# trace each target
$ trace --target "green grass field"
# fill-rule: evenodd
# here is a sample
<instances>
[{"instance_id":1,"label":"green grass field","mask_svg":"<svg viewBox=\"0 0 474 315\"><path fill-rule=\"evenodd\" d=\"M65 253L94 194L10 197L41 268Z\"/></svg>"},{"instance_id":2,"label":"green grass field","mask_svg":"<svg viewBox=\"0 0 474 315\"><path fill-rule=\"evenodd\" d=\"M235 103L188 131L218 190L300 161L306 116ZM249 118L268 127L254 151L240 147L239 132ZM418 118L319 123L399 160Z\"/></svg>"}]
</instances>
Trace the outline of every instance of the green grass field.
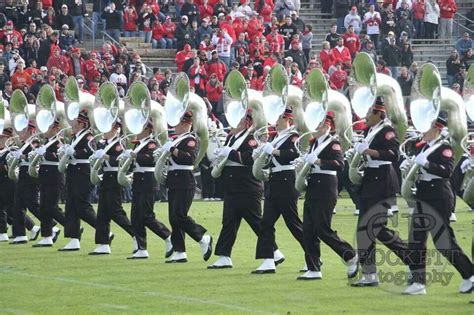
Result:
<instances>
[{"instance_id":1,"label":"green grass field","mask_svg":"<svg viewBox=\"0 0 474 315\"><path fill-rule=\"evenodd\" d=\"M400 294L405 286L384 282L377 288L349 288L345 274L346 268L335 254L326 245L322 247L323 281L296 281L300 268L304 265L303 252L280 219L277 226L277 241L287 260L277 268L277 274L263 275L253 275L249 273L261 263L254 259L256 238L247 225L243 222L232 256L234 268L223 270L207 270L206 266L215 260L215 255L207 262L203 262L198 245L189 238L187 251L189 262L185 264L164 264L164 243L157 236L148 234L150 259L139 261L125 260L131 251L131 239L114 224L113 229L116 235L110 256L87 256L88 252L94 249L94 232L89 226L85 227L81 251L64 253L56 251L68 241L61 237L54 248L31 248L32 243L14 246L0 242L0 314L63 313L83 314L88 313L213 313L290 313L295 314L318 313L381 313L388 314L413 313L418 314L432 312L441 313L474 314L474 305L468 303L472 296L457 293L461 278L451 265L447 265L443 272L454 274L448 286L437 283L427 286L427 296L404 296ZM196 221L207 227L216 241L220 230L222 202L195 202L190 213ZM341 236L354 245L356 218L352 214L352 205L349 199L340 199L333 225ZM465 204L458 202L458 222L453 225L459 241L464 250L471 256L472 228L473 213L468 213ZM407 218L401 216L406 210L405 203L399 199L400 212L397 228L404 239L407 235ZM155 206L157 216L167 222L167 205L158 203ZM385 264L378 269L384 272L406 272L405 266L391 266ZM438 271L442 266L434 266Z\"/></svg>"}]
</instances>

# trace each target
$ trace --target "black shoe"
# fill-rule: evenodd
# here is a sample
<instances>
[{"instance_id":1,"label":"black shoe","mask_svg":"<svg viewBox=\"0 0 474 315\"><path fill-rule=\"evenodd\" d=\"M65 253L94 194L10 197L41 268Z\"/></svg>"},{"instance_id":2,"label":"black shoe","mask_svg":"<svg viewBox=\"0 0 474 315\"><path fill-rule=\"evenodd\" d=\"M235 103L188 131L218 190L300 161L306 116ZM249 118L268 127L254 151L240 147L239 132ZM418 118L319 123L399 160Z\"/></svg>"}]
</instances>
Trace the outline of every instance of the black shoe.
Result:
<instances>
[{"instance_id":1,"label":"black shoe","mask_svg":"<svg viewBox=\"0 0 474 315\"><path fill-rule=\"evenodd\" d=\"M100 252L96 252L92 251L94 252L90 252L87 254L93 256L100 255L108 255L111 253Z\"/></svg>"},{"instance_id":2,"label":"black shoe","mask_svg":"<svg viewBox=\"0 0 474 315\"><path fill-rule=\"evenodd\" d=\"M275 266L279 266L278 265L283 263L285 261L285 257L282 257L282 258L276 261L275 262Z\"/></svg>"},{"instance_id":3,"label":"black shoe","mask_svg":"<svg viewBox=\"0 0 474 315\"><path fill-rule=\"evenodd\" d=\"M164 262L166 263L184 263L188 262L187 258L181 258L183 259L172 260L168 260Z\"/></svg>"},{"instance_id":4,"label":"black shoe","mask_svg":"<svg viewBox=\"0 0 474 315\"><path fill-rule=\"evenodd\" d=\"M206 268L208 269L229 269L233 267L232 265L225 265L219 266L211 265Z\"/></svg>"},{"instance_id":5,"label":"black shoe","mask_svg":"<svg viewBox=\"0 0 474 315\"><path fill-rule=\"evenodd\" d=\"M269 269L265 270L254 270L250 273L253 274L275 274L276 272L276 270L274 269Z\"/></svg>"},{"instance_id":6,"label":"black shoe","mask_svg":"<svg viewBox=\"0 0 474 315\"><path fill-rule=\"evenodd\" d=\"M109 236L109 246L111 246L112 242L113 241L115 236L114 233L111 233Z\"/></svg>"},{"instance_id":7,"label":"black shoe","mask_svg":"<svg viewBox=\"0 0 474 315\"><path fill-rule=\"evenodd\" d=\"M50 244L35 244L31 246L34 248L40 248L47 247L51 247L54 245Z\"/></svg>"},{"instance_id":8,"label":"black shoe","mask_svg":"<svg viewBox=\"0 0 474 315\"><path fill-rule=\"evenodd\" d=\"M58 251L63 252L75 251L79 251L81 249L79 248L75 248L69 249L62 248L58 249Z\"/></svg>"},{"instance_id":9,"label":"black shoe","mask_svg":"<svg viewBox=\"0 0 474 315\"><path fill-rule=\"evenodd\" d=\"M55 241L56 242L60 234L61 234L61 230L58 230L55 234L52 240L54 245Z\"/></svg>"},{"instance_id":10,"label":"black shoe","mask_svg":"<svg viewBox=\"0 0 474 315\"><path fill-rule=\"evenodd\" d=\"M207 251L203 256L204 261L208 261L212 254L212 250L213 240L212 236L210 236L210 241L208 246L208 250Z\"/></svg>"}]
</instances>

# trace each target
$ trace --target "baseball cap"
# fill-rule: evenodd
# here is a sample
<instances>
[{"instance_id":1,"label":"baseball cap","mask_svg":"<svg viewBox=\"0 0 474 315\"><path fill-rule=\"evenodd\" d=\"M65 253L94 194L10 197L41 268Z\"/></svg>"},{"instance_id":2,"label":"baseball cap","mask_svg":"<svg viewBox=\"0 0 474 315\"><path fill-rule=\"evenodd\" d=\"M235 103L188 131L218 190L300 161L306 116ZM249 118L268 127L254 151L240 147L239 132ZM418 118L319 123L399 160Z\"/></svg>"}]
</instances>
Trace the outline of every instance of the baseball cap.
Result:
<instances>
[{"instance_id":1,"label":"baseball cap","mask_svg":"<svg viewBox=\"0 0 474 315\"><path fill-rule=\"evenodd\" d=\"M40 71L46 71L49 69L45 66L41 66L40 69Z\"/></svg>"}]
</instances>

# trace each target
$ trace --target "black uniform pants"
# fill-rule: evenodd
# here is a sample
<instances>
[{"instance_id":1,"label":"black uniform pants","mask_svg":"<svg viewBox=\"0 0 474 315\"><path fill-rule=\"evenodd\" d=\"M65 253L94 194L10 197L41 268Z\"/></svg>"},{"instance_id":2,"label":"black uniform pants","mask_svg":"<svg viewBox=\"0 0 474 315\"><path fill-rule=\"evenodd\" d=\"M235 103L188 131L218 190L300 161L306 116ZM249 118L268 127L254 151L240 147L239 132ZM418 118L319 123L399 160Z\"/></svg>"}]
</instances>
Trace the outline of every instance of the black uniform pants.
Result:
<instances>
[{"instance_id":1,"label":"black uniform pants","mask_svg":"<svg viewBox=\"0 0 474 315\"><path fill-rule=\"evenodd\" d=\"M320 259L321 255L320 244L321 240L333 250L345 261L352 259L356 254L352 246L338 236L336 231L331 228L331 223L333 214L333 210L336 205L337 200L332 198L330 199L306 199L304 204L303 229L305 252L305 258L308 270L315 271L320 271Z\"/></svg>"},{"instance_id":2,"label":"black uniform pants","mask_svg":"<svg viewBox=\"0 0 474 315\"><path fill-rule=\"evenodd\" d=\"M60 189L59 185L49 184L40 184L40 198L41 220L41 235L44 237L48 237L52 236L52 228L56 224L55 220L65 227L66 221L65 215L62 210L58 205L60 196Z\"/></svg>"},{"instance_id":3,"label":"black uniform pants","mask_svg":"<svg viewBox=\"0 0 474 315\"><path fill-rule=\"evenodd\" d=\"M275 224L282 215L286 225L295 239L296 239L304 250L303 237L303 224L298 215L297 203L298 199L296 198L266 198L264 202L264 210L261 225L261 230L257 240L256 259L274 258L275 240Z\"/></svg>"},{"instance_id":4,"label":"black uniform pants","mask_svg":"<svg viewBox=\"0 0 474 315\"><path fill-rule=\"evenodd\" d=\"M209 167L201 164L200 169L201 174L202 190L201 188L202 194L202 198L214 198L215 194L215 180L212 176L211 174L212 168Z\"/></svg>"},{"instance_id":5,"label":"black uniform pants","mask_svg":"<svg viewBox=\"0 0 474 315\"><path fill-rule=\"evenodd\" d=\"M231 257L232 248L235 242L242 218L246 221L257 236L260 234L261 222L261 198L260 194L249 195L243 194L236 195L224 194L224 202L222 223L222 227L216 246L215 255Z\"/></svg>"},{"instance_id":6,"label":"black uniform pants","mask_svg":"<svg viewBox=\"0 0 474 315\"><path fill-rule=\"evenodd\" d=\"M71 175L67 177L67 194L65 210L66 223L65 226L65 238L80 238L80 221L83 220L94 228L96 227L96 215L91 204L91 196L93 187L89 180L89 176L75 175Z\"/></svg>"},{"instance_id":7,"label":"black uniform pants","mask_svg":"<svg viewBox=\"0 0 474 315\"><path fill-rule=\"evenodd\" d=\"M358 253L363 273L376 273L375 256L376 250L375 246L376 240L380 241L398 256L403 262L407 261L408 246L400 238L397 232L392 230L387 227L387 210L391 207L390 198L366 198L362 197L360 213L358 217L357 234Z\"/></svg>"},{"instance_id":8,"label":"black uniform pants","mask_svg":"<svg viewBox=\"0 0 474 315\"><path fill-rule=\"evenodd\" d=\"M99 189L99 193L95 239L95 244L109 244L110 224L112 220L123 229L131 236L134 237L134 231L132 225L125 212L122 206L121 187L118 183L112 183L110 186L109 183L101 183L108 186L104 189Z\"/></svg>"},{"instance_id":9,"label":"black uniform pants","mask_svg":"<svg viewBox=\"0 0 474 315\"><path fill-rule=\"evenodd\" d=\"M17 185L17 189L15 189L15 195L13 215L13 226L12 228L14 237L22 236L26 235L26 224L28 220L26 214L27 209L40 221L39 200L39 188L37 184L33 183L21 183L21 179Z\"/></svg>"},{"instance_id":10,"label":"black uniform pants","mask_svg":"<svg viewBox=\"0 0 474 315\"><path fill-rule=\"evenodd\" d=\"M436 248L456 269L465 280L469 278L473 275L472 263L463 251L458 244L449 220L452 202L451 198L434 198L434 199L422 201L417 201L416 206L411 222L409 243L410 255L411 258L409 266L415 282L422 283L426 283L426 256L427 256L426 243L429 232L432 236L433 241Z\"/></svg>"},{"instance_id":11,"label":"black uniform pants","mask_svg":"<svg viewBox=\"0 0 474 315\"><path fill-rule=\"evenodd\" d=\"M185 252L185 233L189 235L194 240L197 242L201 240L207 230L203 227L195 222L188 214L191 205L194 197L195 189L186 189L180 190L170 189L168 192L169 216L169 220L172 228L171 239L174 250L180 252Z\"/></svg>"},{"instance_id":12,"label":"black uniform pants","mask_svg":"<svg viewBox=\"0 0 474 315\"><path fill-rule=\"evenodd\" d=\"M0 234L7 233L7 225L13 223L13 217L14 197L14 193L15 189L14 186L14 182L9 180L2 180L0 183Z\"/></svg>"},{"instance_id":13,"label":"black uniform pants","mask_svg":"<svg viewBox=\"0 0 474 315\"><path fill-rule=\"evenodd\" d=\"M153 210L154 206L154 192L139 192L133 191L131 213L131 221L135 237L136 237L138 245L138 249L143 250L147 250L146 232L146 228L148 228L162 239L168 238L171 234L168 228L161 222L156 219L155 214Z\"/></svg>"}]
</instances>

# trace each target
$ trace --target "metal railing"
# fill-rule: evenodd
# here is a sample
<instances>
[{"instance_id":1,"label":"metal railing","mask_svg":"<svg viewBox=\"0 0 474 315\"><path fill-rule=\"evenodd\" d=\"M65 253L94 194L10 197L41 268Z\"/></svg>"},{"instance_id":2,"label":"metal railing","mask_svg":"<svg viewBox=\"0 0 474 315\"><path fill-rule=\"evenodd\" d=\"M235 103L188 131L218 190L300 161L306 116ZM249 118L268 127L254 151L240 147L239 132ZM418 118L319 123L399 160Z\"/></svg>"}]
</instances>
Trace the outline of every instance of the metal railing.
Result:
<instances>
[{"instance_id":1,"label":"metal railing","mask_svg":"<svg viewBox=\"0 0 474 315\"><path fill-rule=\"evenodd\" d=\"M84 19L84 23L83 27L90 33L92 40L94 49L96 48L95 23L89 16L85 16ZM90 22L90 28L86 23L86 21Z\"/></svg>"},{"instance_id":2,"label":"metal railing","mask_svg":"<svg viewBox=\"0 0 474 315\"><path fill-rule=\"evenodd\" d=\"M473 28L474 26L474 20L472 20L467 17L466 16L459 13L456 13L454 18L453 21L453 33L457 35L455 36L458 37L462 36L462 33L467 32L469 33L471 38L472 38L474 34L474 30L468 27L468 25L472 25Z\"/></svg>"}]
</instances>

